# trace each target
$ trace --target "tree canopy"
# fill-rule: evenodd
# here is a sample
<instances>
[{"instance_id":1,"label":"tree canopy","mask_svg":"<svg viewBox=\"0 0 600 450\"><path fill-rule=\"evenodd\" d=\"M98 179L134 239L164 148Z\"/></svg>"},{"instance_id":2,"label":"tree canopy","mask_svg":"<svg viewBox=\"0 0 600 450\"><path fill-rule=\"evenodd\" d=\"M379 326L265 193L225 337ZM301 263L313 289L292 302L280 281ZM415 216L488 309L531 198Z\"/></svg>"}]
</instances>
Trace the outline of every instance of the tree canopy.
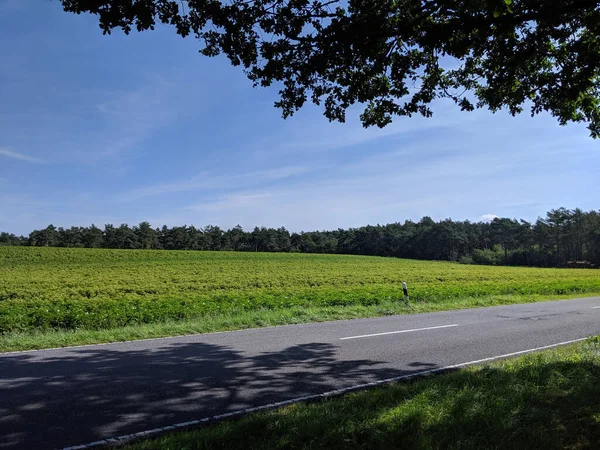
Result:
<instances>
[{"instance_id":1,"label":"tree canopy","mask_svg":"<svg viewBox=\"0 0 600 450\"><path fill-rule=\"evenodd\" d=\"M358 103L365 107L360 117L363 125L385 127L395 116L432 115L432 102L439 98L452 99L461 110L470 111L476 108L507 109L513 116L527 109L533 115L546 110L561 123L584 122L593 138L600 136L600 1L586 0L218 0L60 0L66 12L98 14L100 27L106 34L119 27L123 32L152 30L159 23L170 25L183 37L194 36L202 42L201 53L207 56L226 55L233 65L242 67L256 86L280 85L279 97L275 104L287 118L309 101L324 107L324 114L329 120L344 121L348 107Z\"/></svg>"},{"instance_id":2,"label":"tree canopy","mask_svg":"<svg viewBox=\"0 0 600 450\"><path fill-rule=\"evenodd\" d=\"M508 218L495 218L490 223L446 220L436 222L429 217L424 217L417 222L409 221L356 228L291 233L283 227L277 228L256 227L251 231L245 231L239 226L226 230L210 225L200 228L193 226L182 226L154 228L147 222L131 227L124 223L117 227L107 223L103 230L95 226L63 228L50 225L44 229L31 231L28 238L0 231L0 245L16 245L128 249L203 250L218 250L352 254L420 259L459 261L465 263L566 267L600 267L600 211L569 210L564 207L552 210L534 223Z\"/></svg>"}]
</instances>

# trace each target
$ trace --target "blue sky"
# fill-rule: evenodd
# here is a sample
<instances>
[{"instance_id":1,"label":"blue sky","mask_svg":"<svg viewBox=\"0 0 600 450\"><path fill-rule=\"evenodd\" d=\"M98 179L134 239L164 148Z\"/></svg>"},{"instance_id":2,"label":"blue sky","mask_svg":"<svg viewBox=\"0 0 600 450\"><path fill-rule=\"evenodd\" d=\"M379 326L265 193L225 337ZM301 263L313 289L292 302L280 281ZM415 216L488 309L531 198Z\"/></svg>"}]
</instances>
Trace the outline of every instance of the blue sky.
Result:
<instances>
[{"instance_id":1,"label":"blue sky","mask_svg":"<svg viewBox=\"0 0 600 450\"><path fill-rule=\"evenodd\" d=\"M310 106L285 122L273 105L277 89L257 89L223 58L208 59L197 54L198 42L181 38L168 28L140 34L103 36L94 17L63 13L59 1L0 0L0 230L23 234L51 223L57 226L151 222L153 226L190 224L228 227L284 226L293 231L347 227L418 219L426 214L437 220L447 218L476 220L493 215L533 219L558 206L598 209L600 142L591 139L583 125L560 126L549 116L528 117L486 112L462 113L446 101L436 104L433 118L400 118L384 129L363 129L357 119L360 110L351 110L347 124L328 123L318 108Z\"/></svg>"}]
</instances>

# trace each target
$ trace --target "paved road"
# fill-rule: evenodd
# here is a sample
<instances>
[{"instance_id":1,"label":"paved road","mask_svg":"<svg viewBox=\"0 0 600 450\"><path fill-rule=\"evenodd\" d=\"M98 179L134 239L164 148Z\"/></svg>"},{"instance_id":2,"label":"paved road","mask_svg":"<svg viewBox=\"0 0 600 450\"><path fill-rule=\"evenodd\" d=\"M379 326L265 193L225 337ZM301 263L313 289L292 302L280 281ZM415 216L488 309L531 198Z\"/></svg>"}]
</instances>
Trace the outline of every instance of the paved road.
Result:
<instances>
[{"instance_id":1,"label":"paved road","mask_svg":"<svg viewBox=\"0 0 600 450\"><path fill-rule=\"evenodd\" d=\"M62 448L253 407L463 363L564 342L600 333L600 297L583 299L413 315L278 327L103 345L0 355L0 448L45 449Z\"/></svg>"}]
</instances>

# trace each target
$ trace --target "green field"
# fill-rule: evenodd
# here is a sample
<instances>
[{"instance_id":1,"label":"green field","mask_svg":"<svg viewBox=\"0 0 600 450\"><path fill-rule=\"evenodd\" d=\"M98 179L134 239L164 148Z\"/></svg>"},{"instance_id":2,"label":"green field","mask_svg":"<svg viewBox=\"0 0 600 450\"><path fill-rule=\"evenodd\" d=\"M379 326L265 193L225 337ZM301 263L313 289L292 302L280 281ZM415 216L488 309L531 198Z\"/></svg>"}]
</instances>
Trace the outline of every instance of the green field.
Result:
<instances>
[{"instance_id":1,"label":"green field","mask_svg":"<svg viewBox=\"0 0 600 450\"><path fill-rule=\"evenodd\" d=\"M562 298L600 293L600 271L594 270L520 268L462 265L453 263L356 256L265 253L82 249L19 247L0 247L0 350L43 347L221 330L266 325L440 310ZM412 304L407 307L402 303L401 281L408 282Z\"/></svg>"},{"instance_id":2,"label":"green field","mask_svg":"<svg viewBox=\"0 0 600 450\"><path fill-rule=\"evenodd\" d=\"M573 449L599 449L600 439L600 340L597 336L582 344L534 354L510 360L413 381L393 384L314 403L294 405L273 411L254 414L242 419L229 421L192 431L174 433L128 446L127 450L300 449L454 449L458 450L501 449Z\"/></svg>"}]
</instances>

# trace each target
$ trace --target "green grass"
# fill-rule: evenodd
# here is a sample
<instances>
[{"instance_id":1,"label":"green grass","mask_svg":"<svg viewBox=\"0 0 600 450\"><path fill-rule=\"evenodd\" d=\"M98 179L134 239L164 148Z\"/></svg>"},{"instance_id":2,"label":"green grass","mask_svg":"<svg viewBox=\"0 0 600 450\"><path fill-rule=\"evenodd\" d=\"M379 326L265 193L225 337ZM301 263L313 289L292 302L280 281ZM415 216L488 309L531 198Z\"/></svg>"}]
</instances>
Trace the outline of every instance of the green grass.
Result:
<instances>
[{"instance_id":1,"label":"green grass","mask_svg":"<svg viewBox=\"0 0 600 450\"><path fill-rule=\"evenodd\" d=\"M284 309L248 311L235 314L215 314L205 317L175 321L171 320L157 323L132 325L102 330L34 330L23 332L11 332L0 335L0 352L17 351L125 341L172 336L235 330L292 324L329 321L401 314L411 314L459 309L533 302L547 300L546 296L537 295L521 296L506 295L472 298L464 298L441 301L433 303L418 303L405 306L403 302L391 301L369 306L325 307L292 307ZM567 299L575 296L564 296L551 297L557 299Z\"/></svg>"},{"instance_id":2,"label":"green grass","mask_svg":"<svg viewBox=\"0 0 600 450\"><path fill-rule=\"evenodd\" d=\"M0 247L0 351L20 350L237 329L252 327L487 306L600 294L600 272L592 270L468 266L444 262L419 261L360 256L179 251L165 251ZM412 305L409 309L402 304L402 281L409 283Z\"/></svg>"},{"instance_id":3,"label":"green grass","mask_svg":"<svg viewBox=\"0 0 600 450\"><path fill-rule=\"evenodd\" d=\"M533 354L488 365L468 368L455 372L377 388L315 403L294 405L273 411L260 413L191 431L175 433L126 446L126 450L261 449L529 449L600 449L600 338L594 338L583 344Z\"/></svg>"}]
</instances>

